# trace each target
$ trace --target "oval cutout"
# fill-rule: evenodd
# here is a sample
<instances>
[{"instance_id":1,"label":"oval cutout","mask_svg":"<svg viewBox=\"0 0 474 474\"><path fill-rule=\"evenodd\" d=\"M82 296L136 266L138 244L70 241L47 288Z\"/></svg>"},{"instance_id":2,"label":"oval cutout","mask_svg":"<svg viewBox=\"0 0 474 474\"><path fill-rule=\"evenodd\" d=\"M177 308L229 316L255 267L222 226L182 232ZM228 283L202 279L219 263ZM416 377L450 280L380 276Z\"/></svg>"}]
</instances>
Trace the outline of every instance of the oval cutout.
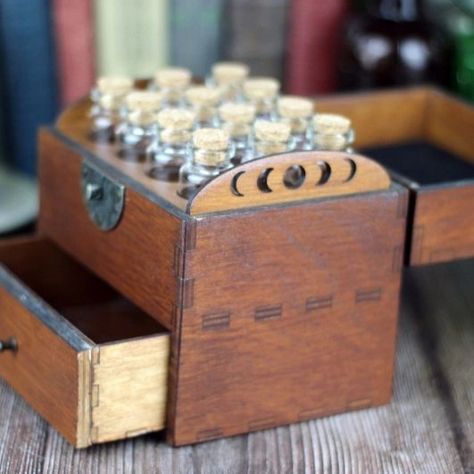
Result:
<instances>
[{"instance_id":1,"label":"oval cutout","mask_svg":"<svg viewBox=\"0 0 474 474\"><path fill-rule=\"evenodd\" d=\"M329 180L331 175L331 168L329 164L327 162L323 161L318 161L317 164L320 168L321 172L321 176L319 180L316 184L318 186L326 184Z\"/></svg>"},{"instance_id":2,"label":"oval cutout","mask_svg":"<svg viewBox=\"0 0 474 474\"><path fill-rule=\"evenodd\" d=\"M268 193L272 192L272 190L269 186L267 181L270 174L273 170L273 168L268 168L263 171L260 174L257 180L257 185L258 189L262 192Z\"/></svg>"},{"instance_id":3,"label":"oval cutout","mask_svg":"<svg viewBox=\"0 0 474 474\"><path fill-rule=\"evenodd\" d=\"M283 176L283 183L287 189L297 189L302 186L305 180L306 174L306 170L300 165L293 165L288 167Z\"/></svg>"},{"instance_id":4,"label":"oval cutout","mask_svg":"<svg viewBox=\"0 0 474 474\"><path fill-rule=\"evenodd\" d=\"M244 194L240 193L237 186L238 180L245 172L246 171L241 171L237 173L236 173L233 177L230 185L232 194L233 194L240 197L244 196Z\"/></svg>"}]
</instances>

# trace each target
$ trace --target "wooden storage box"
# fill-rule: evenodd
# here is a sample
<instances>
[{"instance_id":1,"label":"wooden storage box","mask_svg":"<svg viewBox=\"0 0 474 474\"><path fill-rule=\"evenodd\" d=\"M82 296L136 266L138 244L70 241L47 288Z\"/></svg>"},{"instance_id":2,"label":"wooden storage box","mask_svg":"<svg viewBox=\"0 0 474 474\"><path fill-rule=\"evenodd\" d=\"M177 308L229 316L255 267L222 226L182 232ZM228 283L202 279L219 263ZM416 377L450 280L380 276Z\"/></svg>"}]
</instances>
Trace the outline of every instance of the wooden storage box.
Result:
<instances>
[{"instance_id":1,"label":"wooden storage box","mask_svg":"<svg viewBox=\"0 0 474 474\"><path fill-rule=\"evenodd\" d=\"M406 254L406 264L415 265L447 261L459 258L466 258L474 256L474 108L435 89L423 87L404 90L344 95L322 98L317 102L319 111L345 114L352 119L357 134L356 145L366 155L377 160L389 170L393 179L410 191Z\"/></svg>"},{"instance_id":2,"label":"wooden storage box","mask_svg":"<svg viewBox=\"0 0 474 474\"><path fill-rule=\"evenodd\" d=\"M285 424L338 412L386 403L390 400L400 282L410 192L401 184L391 181L382 166L362 156L320 152L290 153L259 159L236 167L210 182L189 203L176 195L176 184L153 180L145 174L143 165L119 160L117 146L89 141L88 102L84 100L64 113L55 127L40 132L40 181L41 185L40 236L2 244L0 251L0 339L15 338L19 348L1 353L0 374L77 447L166 428L168 442L181 445ZM305 179L298 188L285 185L285 173L294 166L301 166ZM364 140L365 129L356 121L360 138Z\"/></svg>"}]
</instances>

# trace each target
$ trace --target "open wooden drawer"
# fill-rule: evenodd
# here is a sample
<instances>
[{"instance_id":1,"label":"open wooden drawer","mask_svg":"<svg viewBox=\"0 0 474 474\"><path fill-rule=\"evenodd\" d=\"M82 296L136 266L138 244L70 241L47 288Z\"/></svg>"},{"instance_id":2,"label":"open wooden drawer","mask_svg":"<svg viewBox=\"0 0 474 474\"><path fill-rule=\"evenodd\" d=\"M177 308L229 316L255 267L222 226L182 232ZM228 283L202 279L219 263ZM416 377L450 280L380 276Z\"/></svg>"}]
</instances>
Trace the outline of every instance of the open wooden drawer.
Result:
<instances>
[{"instance_id":1,"label":"open wooden drawer","mask_svg":"<svg viewBox=\"0 0 474 474\"><path fill-rule=\"evenodd\" d=\"M322 98L317 102L319 111L345 114L352 119L356 133L356 146L358 150L381 163L390 171L392 178L410 190L406 253L406 263L412 265L432 263L474 256L474 108L437 90L422 87L410 89L371 93L362 93Z\"/></svg>"},{"instance_id":2,"label":"open wooden drawer","mask_svg":"<svg viewBox=\"0 0 474 474\"><path fill-rule=\"evenodd\" d=\"M84 447L94 443L110 441L164 428L169 354L169 335L157 322L127 301L107 285L65 254L49 241L35 237L0 242L0 339L6 343L0 355L0 375L75 446Z\"/></svg>"}]
</instances>

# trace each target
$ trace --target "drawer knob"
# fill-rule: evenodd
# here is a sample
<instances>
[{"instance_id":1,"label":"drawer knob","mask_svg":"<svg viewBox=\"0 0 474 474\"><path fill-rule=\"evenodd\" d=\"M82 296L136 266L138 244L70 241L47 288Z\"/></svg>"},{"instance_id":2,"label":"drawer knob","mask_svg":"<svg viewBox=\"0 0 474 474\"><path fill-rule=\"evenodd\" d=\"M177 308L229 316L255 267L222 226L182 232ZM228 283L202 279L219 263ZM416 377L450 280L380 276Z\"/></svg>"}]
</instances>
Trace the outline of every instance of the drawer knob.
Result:
<instances>
[{"instance_id":1,"label":"drawer knob","mask_svg":"<svg viewBox=\"0 0 474 474\"><path fill-rule=\"evenodd\" d=\"M12 337L4 341L0 339L0 352L6 351L8 350L12 351L16 351L18 349L18 345L16 339Z\"/></svg>"}]
</instances>

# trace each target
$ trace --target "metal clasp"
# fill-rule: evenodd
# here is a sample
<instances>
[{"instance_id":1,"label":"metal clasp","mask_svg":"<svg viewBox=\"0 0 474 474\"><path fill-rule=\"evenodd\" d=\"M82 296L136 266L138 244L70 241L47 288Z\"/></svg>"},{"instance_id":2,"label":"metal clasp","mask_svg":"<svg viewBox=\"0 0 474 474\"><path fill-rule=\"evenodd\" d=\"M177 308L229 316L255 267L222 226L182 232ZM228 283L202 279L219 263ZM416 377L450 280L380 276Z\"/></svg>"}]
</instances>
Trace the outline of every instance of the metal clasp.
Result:
<instances>
[{"instance_id":1,"label":"metal clasp","mask_svg":"<svg viewBox=\"0 0 474 474\"><path fill-rule=\"evenodd\" d=\"M103 231L107 231L111 230L117 226L123 213L124 203L125 187L106 176L98 169L85 161L82 163L81 182L83 200L88 211L89 216L94 223Z\"/></svg>"}]
</instances>

